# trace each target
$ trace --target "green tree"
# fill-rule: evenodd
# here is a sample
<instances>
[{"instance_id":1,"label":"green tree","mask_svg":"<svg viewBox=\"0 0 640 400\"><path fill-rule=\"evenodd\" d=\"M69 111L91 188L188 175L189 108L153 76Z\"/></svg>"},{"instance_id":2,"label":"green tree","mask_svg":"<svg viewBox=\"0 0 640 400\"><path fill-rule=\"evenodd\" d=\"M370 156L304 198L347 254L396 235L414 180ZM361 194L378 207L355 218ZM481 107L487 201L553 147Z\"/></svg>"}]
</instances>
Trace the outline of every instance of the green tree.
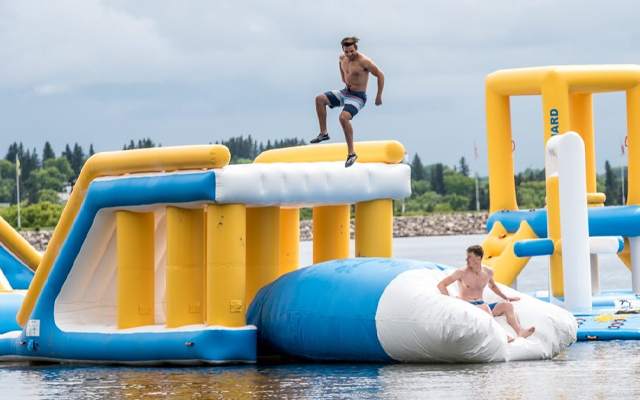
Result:
<instances>
[{"instance_id":1,"label":"green tree","mask_svg":"<svg viewBox=\"0 0 640 400\"><path fill-rule=\"evenodd\" d=\"M137 148L141 149L146 148L155 148L156 146L154 142L149 138L144 138L146 139L139 139L138 142Z\"/></svg>"},{"instance_id":2,"label":"green tree","mask_svg":"<svg viewBox=\"0 0 640 400\"><path fill-rule=\"evenodd\" d=\"M47 160L55 158L55 154L49 142L47 141L44 146L42 156L42 163L44 164Z\"/></svg>"},{"instance_id":3,"label":"green tree","mask_svg":"<svg viewBox=\"0 0 640 400\"><path fill-rule=\"evenodd\" d=\"M16 195L15 180L16 169L15 168L15 163L9 161L5 159L0 159L0 202L5 203L11 202L15 202Z\"/></svg>"},{"instance_id":4,"label":"green tree","mask_svg":"<svg viewBox=\"0 0 640 400\"><path fill-rule=\"evenodd\" d=\"M431 175L431 187L437 194L444 195L445 193L443 166L444 165L438 162L433 169Z\"/></svg>"},{"instance_id":5,"label":"green tree","mask_svg":"<svg viewBox=\"0 0 640 400\"><path fill-rule=\"evenodd\" d=\"M60 198L57 191L56 191L52 189L43 189L38 192L38 202L47 202L55 204L59 204L60 202Z\"/></svg>"},{"instance_id":6,"label":"green tree","mask_svg":"<svg viewBox=\"0 0 640 400\"><path fill-rule=\"evenodd\" d=\"M542 208L545 206L546 186L546 181L527 181L522 183L516 192L517 200L519 208L524 209Z\"/></svg>"},{"instance_id":7,"label":"green tree","mask_svg":"<svg viewBox=\"0 0 640 400\"><path fill-rule=\"evenodd\" d=\"M64 206L60 204L55 204L48 202L42 202L35 204L28 204L25 201L22 205L21 218L23 228L30 229L52 228L56 226L62 212ZM17 206L13 205L9 207L0 208L0 216L12 226L17 228Z\"/></svg>"},{"instance_id":8,"label":"green tree","mask_svg":"<svg viewBox=\"0 0 640 400\"><path fill-rule=\"evenodd\" d=\"M467 177L469 176L469 168L468 164L467 164L464 156L460 159L459 163L459 167L458 172L464 176Z\"/></svg>"},{"instance_id":9,"label":"green tree","mask_svg":"<svg viewBox=\"0 0 640 400\"><path fill-rule=\"evenodd\" d=\"M411 190L412 192L410 197L414 199L431 190L431 186L429 182L425 180L412 180L411 183Z\"/></svg>"},{"instance_id":10,"label":"green tree","mask_svg":"<svg viewBox=\"0 0 640 400\"><path fill-rule=\"evenodd\" d=\"M411 164L411 179L414 180L420 181L422 180L426 180L427 176L426 171L424 167L418 154L416 153Z\"/></svg>"},{"instance_id":11,"label":"green tree","mask_svg":"<svg viewBox=\"0 0 640 400\"><path fill-rule=\"evenodd\" d=\"M81 146L77 143L75 143L72 155L71 166L75 173L75 177L79 176L80 172L86 161L86 156Z\"/></svg>"},{"instance_id":12,"label":"green tree","mask_svg":"<svg viewBox=\"0 0 640 400\"><path fill-rule=\"evenodd\" d=\"M474 179L464 175L458 172L447 169L444 174L444 193L449 194L455 194L459 195L464 196L468 199L471 197L472 193L475 189L475 183Z\"/></svg>"},{"instance_id":13,"label":"green tree","mask_svg":"<svg viewBox=\"0 0 640 400\"><path fill-rule=\"evenodd\" d=\"M69 165L73 165L73 153L68 143L65 147L65 149L62 153L61 156L65 158L66 158L69 163Z\"/></svg>"},{"instance_id":14,"label":"green tree","mask_svg":"<svg viewBox=\"0 0 640 400\"><path fill-rule=\"evenodd\" d=\"M52 190L56 193L62 191L66 180L64 175L54 167L50 167L32 172L29 178L25 183L26 193L30 203L37 203L39 200L39 195L41 191L45 189Z\"/></svg>"},{"instance_id":15,"label":"green tree","mask_svg":"<svg viewBox=\"0 0 640 400\"><path fill-rule=\"evenodd\" d=\"M618 180L616 179L615 174L608 160L605 163L605 185L606 205L618 205L620 196Z\"/></svg>"},{"instance_id":16,"label":"green tree","mask_svg":"<svg viewBox=\"0 0 640 400\"><path fill-rule=\"evenodd\" d=\"M442 198L444 203L448 203L453 211L464 211L468 210L469 201L469 197L453 193L452 194L448 194Z\"/></svg>"},{"instance_id":17,"label":"green tree","mask_svg":"<svg viewBox=\"0 0 640 400\"><path fill-rule=\"evenodd\" d=\"M33 152L27 150L22 159L20 159L20 166L21 172L20 179L26 181L29 177L32 171L34 171L40 168L40 161L35 148L34 147Z\"/></svg>"},{"instance_id":18,"label":"green tree","mask_svg":"<svg viewBox=\"0 0 640 400\"><path fill-rule=\"evenodd\" d=\"M54 168L62 174L64 182L69 182L74 178L75 174L68 160L64 157L59 157L54 159L50 159L44 162L44 169Z\"/></svg>"},{"instance_id":19,"label":"green tree","mask_svg":"<svg viewBox=\"0 0 640 400\"><path fill-rule=\"evenodd\" d=\"M15 172L16 174L15 166L15 162L4 159L1 159L3 160L0 160L0 179L11 179L15 181Z\"/></svg>"},{"instance_id":20,"label":"green tree","mask_svg":"<svg viewBox=\"0 0 640 400\"><path fill-rule=\"evenodd\" d=\"M10 145L6 155L5 159L13 163L15 163L16 159L16 156L18 156L20 160L23 160L25 154L22 142L18 145L15 141L14 143Z\"/></svg>"}]
</instances>

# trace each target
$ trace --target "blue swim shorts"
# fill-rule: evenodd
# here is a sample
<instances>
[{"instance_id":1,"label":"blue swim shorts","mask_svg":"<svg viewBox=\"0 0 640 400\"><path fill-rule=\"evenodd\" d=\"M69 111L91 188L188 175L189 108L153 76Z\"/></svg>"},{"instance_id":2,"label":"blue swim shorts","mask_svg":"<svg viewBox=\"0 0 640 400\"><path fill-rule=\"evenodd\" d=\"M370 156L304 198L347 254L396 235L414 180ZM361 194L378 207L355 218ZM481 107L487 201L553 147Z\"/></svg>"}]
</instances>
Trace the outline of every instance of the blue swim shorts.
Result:
<instances>
[{"instance_id":1,"label":"blue swim shorts","mask_svg":"<svg viewBox=\"0 0 640 400\"><path fill-rule=\"evenodd\" d=\"M482 305L486 303L483 301L470 301L469 303L473 305ZM491 310L495 309L493 308L499 303L489 303L488 305Z\"/></svg>"},{"instance_id":2,"label":"blue swim shorts","mask_svg":"<svg viewBox=\"0 0 640 400\"><path fill-rule=\"evenodd\" d=\"M344 111L350 112L353 118L364 106L366 104L367 98L366 92L350 91L345 88L344 89L325 92L325 94L329 100L330 104L330 108L339 107L344 107Z\"/></svg>"}]
</instances>

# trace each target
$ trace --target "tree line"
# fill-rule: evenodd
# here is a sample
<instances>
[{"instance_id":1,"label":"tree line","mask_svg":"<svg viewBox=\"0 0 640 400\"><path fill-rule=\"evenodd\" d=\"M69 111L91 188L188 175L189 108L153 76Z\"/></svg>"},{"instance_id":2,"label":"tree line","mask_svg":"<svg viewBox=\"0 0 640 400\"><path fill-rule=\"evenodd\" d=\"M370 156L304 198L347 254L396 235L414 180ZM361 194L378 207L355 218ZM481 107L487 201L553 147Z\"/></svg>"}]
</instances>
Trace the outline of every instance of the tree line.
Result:
<instances>
[{"instance_id":1,"label":"tree line","mask_svg":"<svg viewBox=\"0 0 640 400\"><path fill-rule=\"evenodd\" d=\"M464 156L459 163L451 168L439 163L424 166L419 155L415 154L411 164L411 179L412 195L403 202L396 202L396 213L404 206L405 215L417 215L434 212L444 212L476 210L478 204L481 210L487 210L489 200L487 178L470 177L470 169ZM476 178L478 182L478 202L476 201Z\"/></svg>"},{"instance_id":2,"label":"tree line","mask_svg":"<svg viewBox=\"0 0 640 400\"><path fill-rule=\"evenodd\" d=\"M28 149L21 143L14 142L10 145L4 158L0 160L0 203L8 203L15 206L0 208L0 216L16 227L17 222L16 159L20 162L20 192L23 227L54 227L63 208L58 194L68 187L72 187L86 161L95 151L91 143L86 152L80 144L66 145L58 157L49 142L45 142L40 154L36 148ZM430 213L474 211L478 203L481 210L489 209L489 192L488 177L471 176L465 156L461 158L458 164L450 167L440 163L424 165L419 155L415 154L411 163L411 183L412 193L409 198L395 202L395 215L417 215ZM296 138L259 142L251 137L238 136L214 143L228 146L232 156L231 163L250 163L262 152L271 149L305 145L304 140ZM545 169L529 169L514 175L518 205L521 209L540 208L545 207ZM597 177L598 191L606 194L606 205L622 205L622 179L626 179L626 169L613 168L607 160L604 174ZM123 144L123 150L162 147L149 138ZM476 197L476 180L478 188Z\"/></svg>"}]
</instances>

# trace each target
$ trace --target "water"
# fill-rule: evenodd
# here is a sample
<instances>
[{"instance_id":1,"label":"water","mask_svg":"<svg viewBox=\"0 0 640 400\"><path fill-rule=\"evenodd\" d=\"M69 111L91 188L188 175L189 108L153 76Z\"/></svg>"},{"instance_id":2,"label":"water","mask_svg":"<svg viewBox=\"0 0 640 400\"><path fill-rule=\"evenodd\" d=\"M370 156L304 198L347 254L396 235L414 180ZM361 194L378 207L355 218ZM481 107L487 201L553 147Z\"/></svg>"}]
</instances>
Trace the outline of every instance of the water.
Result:
<instances>
[{"instance_id":1,"label":"water","mask_svg":"<svg viewBox=\"0 0 640 400\"><path fill-rule=\"evenodd\" d=\"M423 365L333 364L278 363L242 366L182 368L135 368L55 365L33 366L21 363L0 364L0 399L151 399L164 398L193 399L410 399L538 399L640 399L640 384L635 376L640 370L640 341L577 342L553 360L483 364ZM394 243L395 257L433 261L454 266L464 265L466 247L483 242L484 235L429 237L397 239ZM601 285L603 289L630 288L630 273L615 256L601 256ZM547 257L531 261L518 279L518 289L524 292L544 289L548 286ZM311 242L301 243L301 265L311 264Z\"/></svg>"}]
</instances>

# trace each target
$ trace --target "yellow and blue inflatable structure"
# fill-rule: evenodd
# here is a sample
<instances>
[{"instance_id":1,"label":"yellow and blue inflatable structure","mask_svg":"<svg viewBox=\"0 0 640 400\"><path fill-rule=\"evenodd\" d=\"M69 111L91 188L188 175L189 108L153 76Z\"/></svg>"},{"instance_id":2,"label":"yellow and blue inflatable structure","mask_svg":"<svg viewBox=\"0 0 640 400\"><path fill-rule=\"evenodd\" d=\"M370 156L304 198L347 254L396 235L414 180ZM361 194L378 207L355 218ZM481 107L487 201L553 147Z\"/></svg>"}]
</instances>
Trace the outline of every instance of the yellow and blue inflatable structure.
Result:
<instances>
[{"instance_id":1,"label":"yellow and blue inflatable structure","mask_svg":"<svg viewBox=\"0 0 640 400\"><path fill-rule=\"evenodd\" d=\"M532 256L550 256L550 290L541 296L572 311L580 320L578 340L640 339L640 321L631 315L640 307L637 295L640 291L640 117L640 65L586 65L582 66L556 66L503 70L492 73L486 79L486 108L488 147L490 202L489 234L484 243L485 263L492 266L499 282L510 286ZM547 207L543 209L520 210L517 204L514 177L510 107L510 96L540 95L542 99L545 153ZM628 190L627 205L604 207L605 195L596 191L595 136L593 118L593 94L604 92L625 92L627 102ZM631 271L631 290L600 291L598 254L616 253ZM582 236L579 246L567 244L577 236ZM568 134L573 138L564 142L557 138ZM584 206L584 213L574 217L569 217ZM581 264L567 269L566 263ZM575 194L575 201L566 203Z\"/></svg>"},{"instance_id":2,"label":"yellow and blue inflatable structure","mask_svg":"<svg viewBox=\"0 0 640 400\"><path fill-rule=\"evenodd\" d=\"M570 313L528 296L516 308L522 322L539 326L533 337L508 343L509 326L465 302L439 293L435 285L452 270L441 265L393 258L393 200L410 195L410 166L401 163L405 149L397 141L356 143L359 160L352 168L344 169L344 143L273 150L261 154L253 164L231 165L228 148L218 145L148 149L96 154L85 165L43 257L22 242L9 248L15 259L36 271L27 291L6 312L16 320L0 326L0 361L46 361L71 363L160 364L204 364L255 363L258 356L258 343L281 354L312 360L407 362L497 361L552 358L575 340L576 324ZM299 208L313 207L313 266L299 268ZM355 206L355 258L350 257L351 204ZM2 242L17 244L14 230L3 226ZM4 293L0 293L0 307L10 303Z\"/></svg>"}]
</instances>

